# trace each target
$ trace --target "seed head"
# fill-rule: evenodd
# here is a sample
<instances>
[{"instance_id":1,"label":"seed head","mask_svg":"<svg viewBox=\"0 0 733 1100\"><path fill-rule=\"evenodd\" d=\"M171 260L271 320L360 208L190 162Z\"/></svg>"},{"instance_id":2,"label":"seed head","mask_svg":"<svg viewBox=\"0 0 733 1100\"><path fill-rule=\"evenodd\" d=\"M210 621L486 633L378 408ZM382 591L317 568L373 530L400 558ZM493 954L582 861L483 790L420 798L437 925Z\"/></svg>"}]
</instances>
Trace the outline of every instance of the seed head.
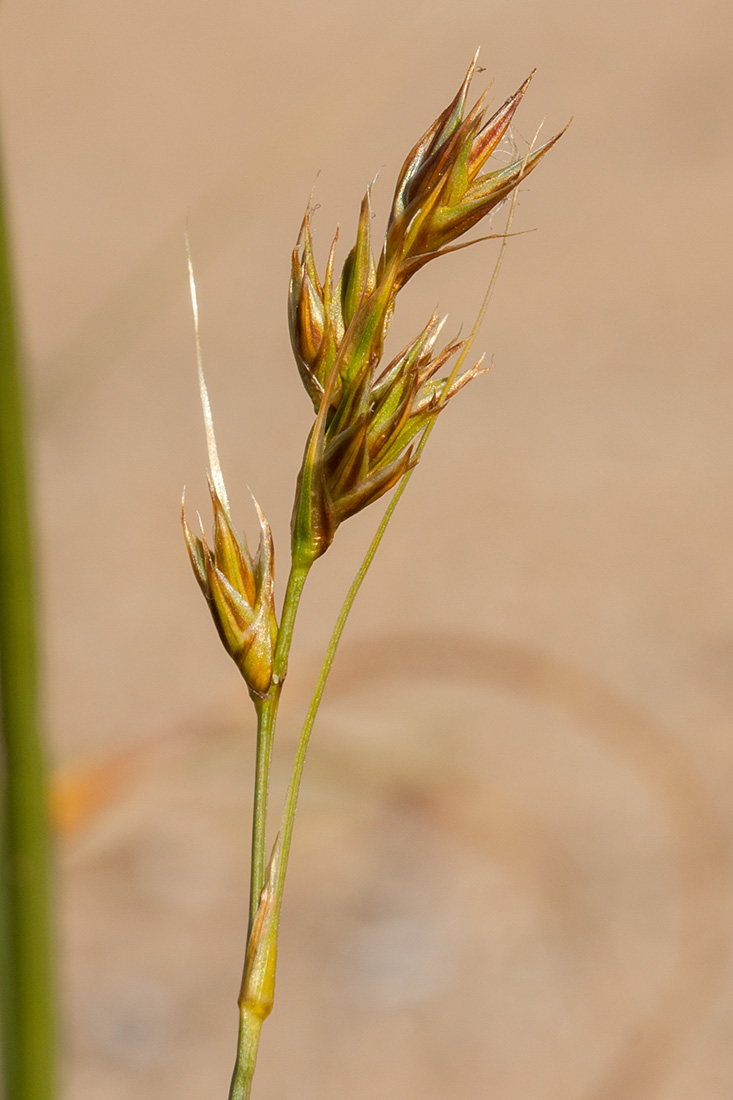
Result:
<instances>
[{"instance_id":1,"label":"seed head","mask_svg":"<svg viewBox=\"0 0 733 1100\"><path fill-rule=\"evenodd\" d=\"M436 353L436 343L442 324L435 313L420 334L385 368L380 370L384 341L399 290L428 261L474 242L452 244L494 209L541 160L560 134L521 160L494 171L482 171L506 133L531 77L487 120L483 94L465 117L466 100L476 65L475 57L457 94L411 151L400 172L379 260L375 262L372 251L370 190L362 200L356 241L334 283L336 232L321 283L314 260L310 210L306 214L293 255L289 297L290 334L297 365L316 412L299 477L292 522L294 561L309 564L327 550L340 523L392 489L415 463L416 444L429 423L461 387L481 372L481 361L462 375L435 380L435 375L454 356L467 351L466 342L455 340Z\"/></svg>"},{"instance_id":2,"label":"seed head","mask_svg":"<svg viewBox=\"0 0 733 1100\"><path fill-rule=\"evenodd\" d=\"M505 167L487 172L481 172L507 132L534 74L487 119L484 92L465 118L466 101L476 66L476 55L456 96L416 144L403 165L398 179L388 224L382 264L387 264L394 254L400 257L400 287L428 261L451 250L450 245L496 208L537 165L562 134L557 135L526 157L517 159Z\"/></svg>"},{"instance_id":3,"label":"seed head","mask_svg":"<svg viewBox=\"0 0 733 1100\"><path fill-rule=\"evenodd\" d=\"M214 517L213 544L208 544L201 524L201 537L194 536L187 523L184 507L182 514L184 534L193 570L207 602L224 647L235 662L251 690L258 695L264 695L270 687L277 627L274 605L273 544L270 528L255 500L254 502L260 524L260 536L258 550L253 561L245 539L240 538L231 520L228 504L221 499L213 483L209 481Z\"/></svg>"}]
</instances>

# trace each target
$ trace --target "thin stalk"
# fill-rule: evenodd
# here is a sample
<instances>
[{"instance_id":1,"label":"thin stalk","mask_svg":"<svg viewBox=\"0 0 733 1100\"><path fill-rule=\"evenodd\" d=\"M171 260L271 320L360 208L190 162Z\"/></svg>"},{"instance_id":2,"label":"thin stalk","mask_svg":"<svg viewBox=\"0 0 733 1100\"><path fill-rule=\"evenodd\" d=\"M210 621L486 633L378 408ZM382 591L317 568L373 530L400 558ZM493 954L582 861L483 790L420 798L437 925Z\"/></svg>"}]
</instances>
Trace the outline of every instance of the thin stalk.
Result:
<instances>
[{"instance_id":1,"label":"thin stalk","mask_svg":"<svg viewBox=\"0 0 733 1100\"><path fill-rule=\"evenodd\" d=\"M274 672L273 683L266 697L254 700L258 719L255 784L253 818L248 939L256 914L261 892L264 885L267 861L266 830L272 750L275 726L282 687L286 672L297 610L310 566L291 568L285 595L274 657Z\"/></svg>"},{"instance_id":2,"label":"thin stalk","mask_svg":"<svg viewBox=\"0 0 733 1100\"><path fill-rule=\"evenodd\" d=\"M240 1005L239 1041L236 1061L230 1087L229 1100L250 1100L251 1087L255 1069L261 1028L264 1021L263 1017L253 1012L245 1005Z\"/></svg>"},{"instance_id":3,"label":"thin stalk","mask_svg":"<svg viewBox=\"0 0 733 1100\"><path fill-rule=\"evenodd\" d=\"M287 860L290 848L300 783L309 739L342 632L354 601L412 471L409 471L396 490L344 602L331 638L301 735L282 820L282 853L275 885L276 903L275 923L279 921ZM258 709L258 756L254 819L251 892L250 899L250 933L256 915L261 891L264 885L266 851L264 835L272 737L282 683L282 676ZM249 1100L264 1016L254 1012L240 997L240 1015L237 1057L230 1089L229 1100ZM275 658L275 667L286 671L288 656L296 612L309 567L291 571L285 599ZM418 456L427 440L427 430L417 450ZM255 857L258 865L255 894Z\"/></svg>"},{"instance_id":4,"label":"thin stalk","mask_svg":"<svg viewBox=\"0 0 733 1100\"><path fill-rule=\"evenodd\" d=\"M300 786L309 740L335 656L345 625L359 590L371 565L397 505L413 472L414 466L405 475L396 490L387 508L344 601L333 630L302 730L295 759L293 773L286 797L281 825L282 855L276 882L277 910L280 910ZM416 459L420 456L434 422L427 427L416 452Z\"/></svg>"},{"instance_id":5,"label":"thin stalk","mask_svg":"<svg viewBox=\"0 0 733 1100\"><path fill-rule=\"evenodd\" d=\"M285 595L273 662L274 668L273 682L266 697L254 700L258 721L252 839L249 918L247 941L248 945L265 881L267 862L266 830L272 751L278 707L287 668L294 627L302 593L311 565L291 567ZM230 1089L230 1100L249 1100L252 1081L255 1068L261 1028L265 1017L244 1001L244 986L246 975L246 958L240 1000L240 1012L237 1053Z\"/></svg>"},{"instance_id":6,"label":"thin stalk","mask_svg":"<svg viewBox=\"0 0 733 1100\"><path fill-rule=\"evenodd\" d=\"M46 806L45 764L39 734L39 719L33 551L25 455L25 419L14 310L10 259L0 178L0 691L4 760L0 762L3 791L0 880L2 895L2 1026L4 1093L6 1100L49 1100L53 1096L55 1039L50 902L50 845Z\"/></svg>"},{"instance_id":7,"label":"thin stalk","mask_svg":"<svg viewBox=\"0 0 733 1100\"><path fill-rule=\"evenodd\" d=\"M253 699L258 721L256 748L255 783L254 791L250 881L249 918L247 940L248 941L256 914L259 896L264 880L266 849L266 826L273 733L272 712L277 692L264 699Z\"/></svg>"}]
</instances>

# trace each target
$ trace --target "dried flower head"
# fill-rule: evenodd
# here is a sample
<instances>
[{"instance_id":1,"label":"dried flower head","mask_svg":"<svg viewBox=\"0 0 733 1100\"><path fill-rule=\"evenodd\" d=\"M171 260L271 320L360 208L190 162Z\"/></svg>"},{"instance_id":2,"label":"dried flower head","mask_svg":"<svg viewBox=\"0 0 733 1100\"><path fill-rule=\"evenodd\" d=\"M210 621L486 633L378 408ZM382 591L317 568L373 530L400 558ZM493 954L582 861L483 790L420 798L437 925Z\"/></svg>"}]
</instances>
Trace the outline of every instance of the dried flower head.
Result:
<instances>
[{"instance_id":1,"label":"dried flower head","mask_svg":"<svg viewBox=\"0 0 733 1100\"><path fill-rule=\"evenodd\" d=\"M379 262L372 253L370 190L362 200L356 242L347 257L337 283L334 279L336 233L321 282L313 254L310 211L306 213L292 258L289 304L291 342L301 378L317 413L308 441L298 483L292 523L293 561L307 566L327 550L340 523L392 489L416 461L415 452L421 433L461 387L481 372L481 360L462 375L456 375L466 343L456 340L435 351L442 324L434 314L421 333L386 367L380 370L384 342L399 290L427 261L476 242L453 243L505 200L561 135L503 169L482 171L508 129L531 77L487 120L484 94L464 118L468 93L476 65L475 57L457 94L411 151L400 171ZM435 381L435 375L454 355L459 357L451 375Z\"/></svg>"}]
</instances>

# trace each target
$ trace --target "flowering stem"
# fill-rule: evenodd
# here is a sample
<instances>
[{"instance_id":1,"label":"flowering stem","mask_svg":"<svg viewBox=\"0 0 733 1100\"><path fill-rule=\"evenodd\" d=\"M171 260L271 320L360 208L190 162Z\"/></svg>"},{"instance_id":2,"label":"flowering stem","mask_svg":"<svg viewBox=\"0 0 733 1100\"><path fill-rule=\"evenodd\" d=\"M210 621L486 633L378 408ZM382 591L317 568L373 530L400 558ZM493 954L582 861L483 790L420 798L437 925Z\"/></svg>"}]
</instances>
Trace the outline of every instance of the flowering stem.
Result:
<instances>
[{"instance_id":1,"label":"flowering stem","mask_svg":"<svg viewBox=\"0 0 733 1100\"><path fill-rule=\"evenodd\" d=\"M302 730L296 755L293 772L284 807L281 827L282 853L276 884L277 912L279 917L298 798L304 764L310 737L337 649L348 617L360 588L371 565L397 505L413 472L414 466L404 476L396 489L348 592L333 630ZM416 459L420 455L434 422L427 427L416 452Z\"/></svg>"},{"instance_id":2,"label":"flowering stem","mask_svg":"<svg viewBox=\"0 0 733 1100\"><path fill-rule=\"evenodd\" d=\"M272 750L275 725L281 692L286 673L294 625L298 607L310 566L293 566L288 580L274 657L274 671L273 682L265 698L254 698L258 720L255 786L253 814L252 848L250 890L249 927L250 932L256 914L261 892L264 885L267 856L266 841L266 827Z\"/></svg>"},{"instance_id":3,"label":"flowering stem","mask_svg":"<svg viewBox=\"0 0 733 1100\"><path fill-rule=\"evenodd\" d=\"M403 449L421 432L418 448L408 450L400 468L387 467L387 475L368 481L363 465L381 453L368 450L368 430L347 418L354 415L354 392L345 392L370 381L361 379L360 369L371 369L381 357L383 332L394 295L413 273L430 258L455 249L441 246L462 234L475 221L468 220L459 231L430 241L433 209L444 192L436 185L423 198L419 215L412 215L400 243L398 230L391 254L388 248L389 232L376 275L376 286L367 294L371 256L368 233L368 196L361 208L365 221L366 259L354 285L363 302L374 303L368 310L357 309L346 328L343 340L324 382L311 367L312 349L307 339L301 349L296 332L294 347L302 352L300 363L311 382L322 384L316 422L310 436L299 481L298 504L293 523L293 557L273 659L271 684L264 697L251 691L258 717L249 925L244 972L239 1000L240 1020L237 1058L230 1090L230 1100L249 1100L261 1028L273 1005L279 920L300 786L309 741L343 630L357 595L439 413L456 390L477 373L481 362L460 378L458 372L473 343L493 293L505 251L517 197L517 185L557 138L532 155L532 145L523 162L514 164L508 185L487 192L487 205L480 216L492 210L510 190L513 194L501 249L473 329L462 346L452 372L428 403L415 406L411 414L421 418L406 436L394 410L381 408L387 398L372 386L370 411L377 442L392 424L394 447ZM312 561L327 549L337 524L400 481L348 591L329 642L299 740L279 832L267 866L266 832L269 782L275 724L299 602ZM527 84L496 114L494 130L482 138L481 115L472 114L465 127L469 153L475 158L474 175L500 139ZM309 279L310 292L321 285L309 274L312 263L307 216L302 258L294 254L295 272L291 286L291 302L306 329L314 324L310 303L300 317L301 292ZM403 372L417 363L415 380L418 389L441 365L440 357L431 361L432 345L439 329L426 329L415 360L404 359ZM341 405L330 430L335 434L330 451L324 445L336 378L342 380ZM422 233L429 234L427 251L410 258L410 250ZM448 111L462 113L462 103L475 63L475 59L461 92ZM324 310L330 310L330 261L323 292L318 290ZM353 274L361 260L358 237L345 298L349 301ZM212 474L219 470L206 401L204 411L213 451ZM445 112L428 135L432 143L439 129L450 122ZM401 202L410 179L408 172L398 189ZM413 190L422 177L411 168ZM352 480L357 458L361 464L359 478ZM331 511L317 512L325 500ZM399 203L394 208L401 218L404 211ZM395 381L388 376L386 393ZM355 439L360 449L349 451ZM314 524L314 507L321 521ZM327 462L336 463L336 476ZM448 349L448 356L458 349L457 345ZM336 417L345 409L343 423ZM357 426L362 432L351 439ZM387 451L383 461L393 456Z\"/></svg>"},{"instance_id":4,"label":"flowering stem","mask_svg":"<svg viewBox=\"0 0 733 1100\"><path fill-rule=\"evenodd\" d=\"M265 880L266 866L266 848L265 833L270 764L275 720L299 601L310 566L299 567L293 566L288 583L275 657L275 668L281 671L268 696L256 705L258 716L258 732L251 878L249 940ZM283 894L286 866L291 842L301 778L309 739L337 648L349 613L412 471L399 484L346 597L332 635L300 738L294 769L286 800L281 827L282 853L275 882L275 920L276 935ZM230 1089L229 1100L249 1100L264 1016L254 1010L241 997L240 1002L240 1015L237 1057ZM420 445L420 450L427 439L427 431Z\"/></svg>"},{"instance_id":5,"label":"flowering stem","mask_svg":"<svg viewBox=\"0 0 733 1100\"><path fill-rule=\"evenodd\" d=\"M266 828L272 751L278 707L287 668L294 626L301 596L311 565L292 565L287 585L273 663L274 670L273 681L265 698L253 697L258 720L252 838L249 919L247 939L248 946L265 882L267 859ZM261 1027L266 1015L255 1010L244 998L244 985L246 977L246 963L245 959L240 1012L237 1055L230 1090L230 1100L248 1100L255 1067Z\"/></svg>"},{"instance_id":6,"label":"flowering stem","mask_svg":"<svg viewBox=\"0 0 733 1100\"><path fill-rule=\"evenodd\" d=\"M0 776L2 811L0 818L0 930L4 1096L9 1100L49 1100L54 1091L54 1017L49 875L50 846L46 807L45 767L39 733L33 554L25 462L24 406L18 357L11 274L0 181L0 682L3 765Z\"/></svg>"}]
</instances>

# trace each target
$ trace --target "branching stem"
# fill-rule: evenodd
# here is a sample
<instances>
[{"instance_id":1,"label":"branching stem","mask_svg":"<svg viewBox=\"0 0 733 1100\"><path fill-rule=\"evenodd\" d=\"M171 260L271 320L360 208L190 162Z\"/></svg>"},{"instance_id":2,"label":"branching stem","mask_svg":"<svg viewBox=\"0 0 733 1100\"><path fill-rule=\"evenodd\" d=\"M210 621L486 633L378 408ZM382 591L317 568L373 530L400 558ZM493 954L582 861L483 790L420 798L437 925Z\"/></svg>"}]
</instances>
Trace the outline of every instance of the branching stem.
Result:
<instances>
[{"instance_id":1,"label":"branching stem","mask_svg":"<svg viewBox=\"0 0 733 1100\"><path fill-rule=\"evenodd\" d=\"M271 866L268 890L263 893L267 872L266 830L269 782L275 723L299 603L310 565L293 564L288 582L274 658L273 684L265 698L254 697L258 718L257 753L253 831L248 948L251 940L262 945L257 933L258 909L262 897L262 913L269 916L267 947L273 952L269 960L272 983L268 1003L248 1000L246 963L240 999L240 1023L237 1059L230 1091L230 1100L249 1100L262 1024L271 1007L278 928L299 792L308 745L342 633L358 593L437 418L437 414L427 424L414 455L415 462L400 481L345 598L329 642L299 740L281 821L278 856ZM472 346L493 294L505 253L518 195L514 189L499 254L473 328L461 351L443 391L445 403L451 386ZM520 180L530 162L531 146L519 176Z\"/></svg>"}]
</instances>

